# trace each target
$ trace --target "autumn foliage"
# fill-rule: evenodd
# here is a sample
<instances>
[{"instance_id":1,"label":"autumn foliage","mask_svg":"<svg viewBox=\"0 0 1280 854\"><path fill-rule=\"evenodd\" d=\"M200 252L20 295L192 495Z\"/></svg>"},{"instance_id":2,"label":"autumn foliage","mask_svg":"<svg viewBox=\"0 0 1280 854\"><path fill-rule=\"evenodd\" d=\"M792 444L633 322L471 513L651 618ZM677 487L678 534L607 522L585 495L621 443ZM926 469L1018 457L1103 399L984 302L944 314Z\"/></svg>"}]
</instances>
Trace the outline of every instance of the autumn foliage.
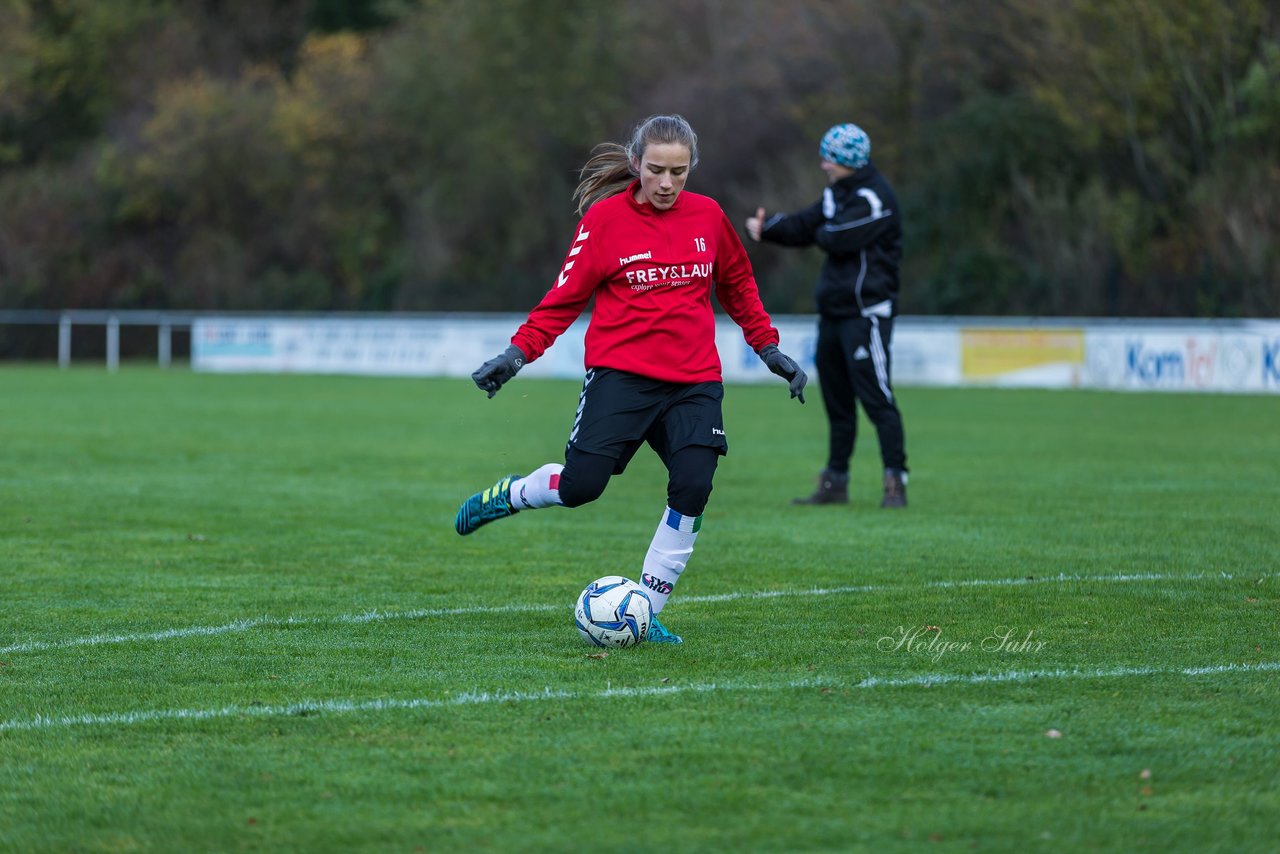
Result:
<instances>
[{"instance_id":1,"label":"autumn foliage","mask_svg":"<svg viewBox=\"0 0 1280 854\"><path fill-rule=\"evenodd\" d=\"M701 135L703 162L690 187L716 197L737 222L762 205L773 211L809 204L821 190L816 141L832 123L853 120L870 131L874 159L899 190L906 233L904 312L972 314L1280 316L1280 23L1273 2L1190 0L1005 0L882 2L676 0L670 3L508 0L222 3L187 0L8 0L0 4L0 308L137 308L315 310L525 310L552 281L574 226L570 194L577 169L595 142L623 138L635 122L654 112L683 112ZM767 305L774 311L808 311L817 255L751 248Z\"/></svg>"}]
</instances>

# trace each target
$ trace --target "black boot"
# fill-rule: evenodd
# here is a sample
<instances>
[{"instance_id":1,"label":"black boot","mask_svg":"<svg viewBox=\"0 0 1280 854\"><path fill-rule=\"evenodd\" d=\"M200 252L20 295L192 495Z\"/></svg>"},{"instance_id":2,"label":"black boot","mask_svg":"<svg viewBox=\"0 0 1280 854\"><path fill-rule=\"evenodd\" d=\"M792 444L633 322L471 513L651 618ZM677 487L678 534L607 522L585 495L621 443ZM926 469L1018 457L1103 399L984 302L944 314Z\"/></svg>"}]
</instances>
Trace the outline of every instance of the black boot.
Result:
<instances>
[{"instance_id":1,"label":"black boot","mask_svg":"<svg viewBox=\"0 0 1280 854\"><path fill-rule=\"evenodd\" d=\"M816 489L810 496L793 499L793 504L800 505L842 504L848 503L848 472L837 472L825 468L818 476Z\"/></svg>"},{"instance_id":2,"label":"black boot","mask_svg":"<svg viewBox=\"0 0 1280 854\"><path fill-rule=\"evenodd\" d=\"M907 506L906 486L907 476L905 471L896 469L886 469L884 475L884 493L881 505L882 508L903 508Z\"/></svg>"}]
</instances>

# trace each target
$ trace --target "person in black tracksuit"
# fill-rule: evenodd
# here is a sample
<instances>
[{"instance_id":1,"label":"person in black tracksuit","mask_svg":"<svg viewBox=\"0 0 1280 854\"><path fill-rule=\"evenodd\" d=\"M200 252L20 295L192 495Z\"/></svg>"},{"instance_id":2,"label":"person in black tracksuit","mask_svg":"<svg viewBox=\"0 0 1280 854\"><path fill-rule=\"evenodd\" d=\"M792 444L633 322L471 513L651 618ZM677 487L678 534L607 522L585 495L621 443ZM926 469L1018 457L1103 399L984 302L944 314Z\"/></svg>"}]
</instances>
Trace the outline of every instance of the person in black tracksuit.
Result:
<instances>
[{"instance_id":1,"label":"person in black tracksuit","mask_svg":"<svg viewBox=\"0 0 1280 854\"><path fill-rule=\"evenodd\" d=\"M799 247L816 245L827 253L816 287L819 326L815 359L830 430L828 459L814 494L794 501L798 504L847 503L849 464L855 445L857 421L856 402L860 402L878 434L884 473L882 507L905 507L907 471L902 420L891 382L891 336L898 303L901 244L900 212L893 189L869 159L870 140L855 124L831 127L821 142L822 167L830 180L821 200L793 214L776 214L767 218L762 207L745 224L752 239Z\"/></svg>"}]
</instances>

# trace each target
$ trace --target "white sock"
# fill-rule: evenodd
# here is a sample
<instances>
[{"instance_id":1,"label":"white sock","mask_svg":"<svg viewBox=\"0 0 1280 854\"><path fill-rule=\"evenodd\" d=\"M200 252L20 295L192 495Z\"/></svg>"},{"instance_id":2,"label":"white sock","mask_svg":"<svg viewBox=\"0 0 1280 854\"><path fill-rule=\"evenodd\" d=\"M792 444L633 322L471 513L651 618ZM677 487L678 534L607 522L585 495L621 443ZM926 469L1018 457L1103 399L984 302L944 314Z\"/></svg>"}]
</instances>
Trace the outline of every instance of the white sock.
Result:
<instances>
[{"instance_id":1,"label":"white sock","mask_svg":"<svg viewBox=\"0 0 1280 854\"><path fill-rule=\"evenodd\" d=\"M525 477L514 480L510 486L510 495L511 505L516 511L562 505L559 493L560 476L564 467L562 464L550 463L539 468Z\"/></svg>"},{"instance_id":2,"label":"white sock","mask_svg":"<svg viewBox=\"0 0 1280 854\"><path fill-rule=\"evenodd\" d=\"M646 589L652 604L653 613L658 614L662 609L691 556L703 517L684 516L668 507L664 512L644 561L641 583Z\"/></svg>"}]
</instances>

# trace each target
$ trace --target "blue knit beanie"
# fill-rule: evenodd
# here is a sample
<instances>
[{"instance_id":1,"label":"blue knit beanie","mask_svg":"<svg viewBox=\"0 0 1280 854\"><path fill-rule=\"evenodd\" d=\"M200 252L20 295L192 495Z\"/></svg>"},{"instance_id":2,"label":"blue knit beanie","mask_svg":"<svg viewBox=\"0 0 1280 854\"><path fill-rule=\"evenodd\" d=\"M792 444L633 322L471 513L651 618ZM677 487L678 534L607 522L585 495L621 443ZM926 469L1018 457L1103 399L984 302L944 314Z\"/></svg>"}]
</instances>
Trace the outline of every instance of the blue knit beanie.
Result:
<instances>
[{"instance_id":1,"label":"blue knit beanie","mask_svg":"<svg viewBox=\"0 0 1280 854\"><path fill-rule=\"evenodd\" d=\"M862 129L850 122L832 127L823 137L820 146L820 154L822 158L852 169L860 169L869 163L871 144L868 136Z\"/></svg>"}]
</instances>

